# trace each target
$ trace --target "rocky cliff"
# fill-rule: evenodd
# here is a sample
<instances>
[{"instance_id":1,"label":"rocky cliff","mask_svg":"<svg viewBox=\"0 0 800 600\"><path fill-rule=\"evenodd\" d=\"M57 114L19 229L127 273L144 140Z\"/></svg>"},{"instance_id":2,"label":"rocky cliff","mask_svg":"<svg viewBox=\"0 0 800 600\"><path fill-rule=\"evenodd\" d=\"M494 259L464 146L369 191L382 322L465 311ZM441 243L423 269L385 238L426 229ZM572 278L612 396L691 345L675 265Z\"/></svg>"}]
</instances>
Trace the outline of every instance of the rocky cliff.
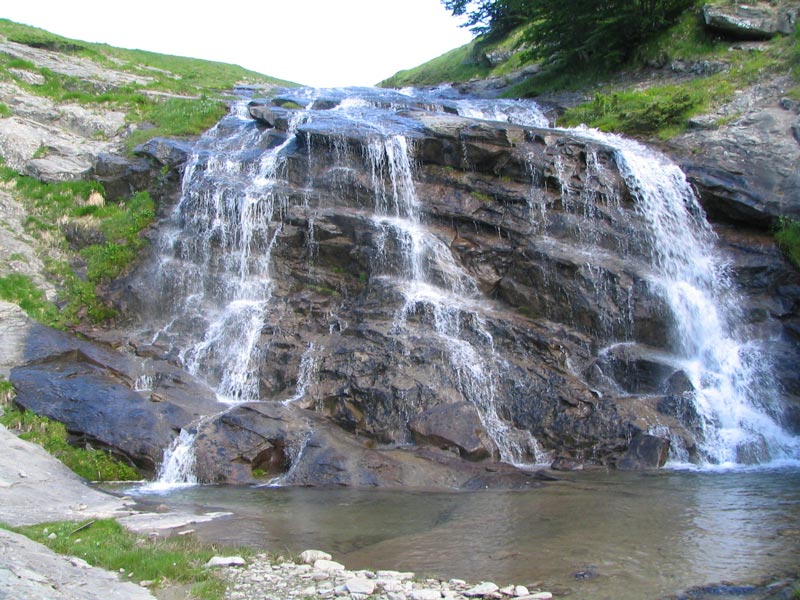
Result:
<instances>
[{"instance_id":1,"label":"rocky cliff","mask_svg":"<svg viewBox=\"0 0 800 600\"><path fill-rule=\"evenodd\" d=\"M161 139L140 148L141 159L102 157L93 168L110 189L133 189L160 182L160 223L138 268L106 291L122 316L112 330L82 330L94 343L14 318L24 349L9 360L18 403L64 422L81 440L113 448L150 473L162 460L162 453L181 428L195 433L196 474L202 481L248 483L278 479L286 484L466 487L536 485L536 478L508 464L552 464L562 469L601 464L627 468L660 467L671 451L677 460L720 461L708 449L721 420L695 402L721 367L696 376L681 331L682 322L663 287L664 239L656 238L641 187L614 142L581 132L551 129L517 114L518 124L466 117L460 98L412 98L398 94L288 93L239 106L194 147ZM789 442L777 449L760 430L732 446L734 462L761 462L792 451L800 429L797 332L800 277L759 227L775 215L723 184L702 199L726 197L728 203L706 203L707 212L724 220L712 233L691 198L677 204L718 256L725 298L737 296L735 317L721 326L757 352L742 351L743 369L762 378L733 385L752 389L777 383L761 411ZM157 176L164 167L183 172L182 191Z\"/></svg>"}]
</instances>

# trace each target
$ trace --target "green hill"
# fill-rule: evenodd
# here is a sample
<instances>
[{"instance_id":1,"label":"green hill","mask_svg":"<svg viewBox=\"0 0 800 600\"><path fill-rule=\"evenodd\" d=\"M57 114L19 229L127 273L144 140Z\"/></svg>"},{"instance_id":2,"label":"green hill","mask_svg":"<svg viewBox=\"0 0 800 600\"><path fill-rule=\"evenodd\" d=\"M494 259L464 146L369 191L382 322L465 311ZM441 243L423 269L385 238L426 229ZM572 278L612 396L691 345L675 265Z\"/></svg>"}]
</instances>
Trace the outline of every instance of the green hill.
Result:
<instances>
[{"instance_id":1,"label":"green hill","mask_svg":"<svg viewBox=\"0 0 800 600\"><path fill-rule=\"evenodd\" d=\"M669 137L685 129L690 119L730 100L738 90L790 73L795 83L786 95L800 100L800 33L780 35L758 41L749 41L723 35L704 26L701 2L684 11L675 24L638 48L633 56L617 67L609 69L602 64L571 65L553 60L531 60L527 51L523 26L498 39L488 42L482 37L415 68L400 72L378 84L384 87L425 86L459 82L466 90L479 93L487 91L481 84L489 81L504 97L535 97L558 105L564 113L559 122L564 125L583 123L605 130L644 136Z\"/></svg>"}]
</instances>

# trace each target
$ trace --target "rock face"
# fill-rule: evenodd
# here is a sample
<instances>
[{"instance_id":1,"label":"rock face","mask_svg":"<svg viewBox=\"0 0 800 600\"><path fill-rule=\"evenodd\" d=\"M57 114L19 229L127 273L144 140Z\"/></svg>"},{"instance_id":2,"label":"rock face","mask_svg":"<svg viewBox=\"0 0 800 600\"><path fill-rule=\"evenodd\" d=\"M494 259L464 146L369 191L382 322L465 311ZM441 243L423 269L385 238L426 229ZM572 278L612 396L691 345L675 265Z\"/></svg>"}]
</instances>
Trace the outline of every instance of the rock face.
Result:
<instances>
[{"instance_id":1,"label":"rock face","mask_svg":"<svg viewBox=\"0 0 800 600\"><path fill-rule=\"evenodd\" d=\"M800 125L800 111L797 105L783 96L792 83L787 79L777 79L768 86L759 86L745 91L730 103L720 108L711 119L726 122L723 126L691 130L670 141L670 149L679 156L681 164L688 177L698 186L704 205L711 219L738 223L746 226L766 229L776 226L781 217L800 218L800 143L793 133Z\"/></svg>"},{"instance_id":2,"label":"rock face","mask_svg":"<svg viewBox=\"0 0 800 600\"><path fill-rule=\"evenodd\" d=\"M202 415L213 411L216 402L212 392L205 386L192 381L191 377L173 366L151 359L145 361L103 345L85 341L26 319L14 328L14 337L5 338L11 348L23 349L21 353L8 361L18 365L10 370L10 379L16 390L15 402L25 408L64 423L76 443L108 448L135 464L146 474L153 474L175 434ZM168 396L171 402L161 402Z\"/></svg>"},{"instance_id":3,"label":"rock face","mask_svg":"<svg viewBox=\"0 0 800 600\"><path fill-rule=\"evenodd\" d=\"M496 461L538 463L558 458L559 465L610 464L632 469L662 466L670 446L682 459L701 460L709 424L691 402L696 390L680 359L673 311L654 285L650 225L620 165L617 149L575 133L463 118L447 102L434 113L419 99L379 97L364 101L376 110L395 107L374 120L354 119L337 96L311 99L289 95L249 107L258 124L230 117L190 157L185 193L156 245L167 250L117 289L117 298L132 320L170 356L180 355L227 398L249 401L200 422L195 443L198 476L205 481L252 482L267 479L302 485L403 485L473 487L478 483L520 486ZM754 290L746 322L759 330L789 336L775 356L798 357L790 332L797 312L791 292L798 275L771 253L781 267L758 279L753 270L760 259L739 253L734 274ZM219 145L229 162L221 180L213 157ZM232 197L252 197L256 212L244 214ZM768 300L770 292L781 288L784 300ZM778 375L792 388L791 368ZM791 407L778 410L787 424ZM316 106L305 113L287 106Z\"/></svg>"},{"instance_id":4,"label":"rock face","mask_svg":"<svg viewBox=\"0 0 800 600\"><path fill-rule=\"evenodd\" d=\"M798 14L798 9L787 4L777 7L767 2L757 2L754 6L739 4L731 6L717 5L707 5L703 7L703 18L707 28L723 35L740 39L755 40L768 39L780 33L789 35L793 33L797 24Z\"/></svg>"},{"instance_id":5,"label":"rock face","mask_svg":"<svg viewBox=\"0 0 800 600\"><path fill-rule=\"evenodd\" d=\"M10 372L21 404L63 421L78 438L113 448L150 473L179 429L193 432L196 476L206 482L465 488L537 486L539 478L510 465L551 463L567 470L595 463L626 468L658 468L669 454L681 460L724 460L708 451L715 438L715 416L701 412L694 400L706 380L691 369L692 345L677 327L685 327L667 288L687 286L666 267L671 239L653 233L660 226L620 147L586 133L458 116L487 110L448 98L416 98L383 92L351 99L333 94L311 98L299 92L250 104L250 120L238 108L193 147L160 139L138 149L140 160L101 155L93 171L125 192L152 180L152 165L184 166L181 197L160 180L163 218L144 265L107 292L125 318L125 353L41 328L28 331L24 364ZM773 360L755 387L781 382L780 403L772 407L776 430L796 431L800 387L796 370L800 278L763 235L720 227L719 238L705 226L693 198L681 197L671 209L710 244L706 251L733 261L730 275L746 293L734 324ZM769 457L772 434L757 434L733 451L744 463ZM725 185L731 200L717 209L731 220L748 203ZM797 206L789 197L780 208L755 208L758 224ZM520 122L533 123L520 106L507 107Z\"/></svg>"}]
</instances>

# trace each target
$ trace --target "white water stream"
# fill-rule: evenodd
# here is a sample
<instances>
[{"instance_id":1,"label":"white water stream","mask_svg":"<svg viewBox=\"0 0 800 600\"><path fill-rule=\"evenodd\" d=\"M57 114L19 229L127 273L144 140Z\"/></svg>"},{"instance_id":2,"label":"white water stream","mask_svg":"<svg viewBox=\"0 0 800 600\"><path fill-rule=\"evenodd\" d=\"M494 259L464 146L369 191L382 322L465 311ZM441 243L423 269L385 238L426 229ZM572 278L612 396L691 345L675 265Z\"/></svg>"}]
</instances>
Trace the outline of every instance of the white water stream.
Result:
<instances>
[{"instance_id":1,"label":"white water stream","mask_svg":"<svg viewBox=\"0 0 800 600\"><path fill-rule=\"evenodd\" d=\"M273 300L272 255L289 201L282 191L284 151L293 143L297 124L327 111L294 110L286 141L270 146L267 135L249 119L244 101L198 141L184 174L181 199L163 230L158 274L166 323L152 341L175 346L185 367L215 387L219 401L230 404L259 400L259 365L266 360L261 335ZM620 170L636 200L637 209L649 224L653 288L665 299L675 317L675 358L693 383L695 403L703 421L702 458L708 466L798 459L798 441L776 425L773 402L778 395L765 354L737 330L737 299L715 247L715 238L682 172L665 157L629 140L585 129L572 133L614 148ZM413 138L398 131L393 115L403 94L372 90L359 96L357 90L331 111L374 133L364 155L374 198L373 222L383 241L376 249L376 274L398 287L404 300L395 317L394 332L401 336L410 318L421 318L447 350L447 361L464 399L474 405L502 460L516 464L548 461L534 437L501 419L496 410L496 379L503 371L483 316L482 297L474 280L454 259L449 247L424 224L416 191ZM423 96L419 101L437 110L443 102L464 116L545 128L548 123L537 106L531 102L453 99ZM183 432L166 453L158 481L166 485L192 483L192 436ZM316 376L317 358L322 349L310 343L301 361L295 394L286 402L301 400ZM379 269L389 242L401 252L401 271ZM388 107L386 120L363 121L378 106ZM310 107L317 91L296 92Z\"/></svg>"},{"instance_id":2,"label":"white water stream","mask_svg":"<svg viewBox=\"0 0 800 600\"><path fill-rule=\"evenodd\" d=\"M588 129L580 129L579 134L614 148L622 174L636 199L636 207L649 224L651 259L654 274L650 283L667 302L675 319L676 358L694 387L693 399L702 421L701 456L708 466L734 466L740 464L779 462L800 457L800 441L783 430L773 417L779 409L777 402L780 390L772 374L770 360L757 341L747 339L740 326L739 299L728 275L727 266L715 246L716 238L683 172L665 156L632 140ZM676 464L682 460L679 447L674 456Z\"/></svg>"}]
</instances>

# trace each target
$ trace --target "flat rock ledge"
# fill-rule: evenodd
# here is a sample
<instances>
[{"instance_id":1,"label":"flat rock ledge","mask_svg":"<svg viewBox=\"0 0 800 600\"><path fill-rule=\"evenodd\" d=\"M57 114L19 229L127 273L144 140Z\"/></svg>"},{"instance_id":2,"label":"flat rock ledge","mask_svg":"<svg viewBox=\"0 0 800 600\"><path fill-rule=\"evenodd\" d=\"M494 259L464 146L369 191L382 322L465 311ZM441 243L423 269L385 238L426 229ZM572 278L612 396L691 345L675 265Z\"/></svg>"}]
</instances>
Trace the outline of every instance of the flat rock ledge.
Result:
<instances>
[{"instance_id":1,"label":"flat rock ledge","mask_svg":"<svg viewBox=\"0 0 800 600\"><path fill-rule=\"evenodd\" d=\"M508 585L502 587L492 582L468 583L462 580L417 579L414 573L382 570L376 571L361 570L351 571L341 564L329 559L319 559L310 564L299 564L291 562L271 562L266 554L259 554L243 567L226 567L221 570L230 583L225 600L280 600L303 599L388 600L462 600L483 598L517 600L546 600L553 597L549 591L531 591L521 585Z\"/></svg>"}]
</instances>

